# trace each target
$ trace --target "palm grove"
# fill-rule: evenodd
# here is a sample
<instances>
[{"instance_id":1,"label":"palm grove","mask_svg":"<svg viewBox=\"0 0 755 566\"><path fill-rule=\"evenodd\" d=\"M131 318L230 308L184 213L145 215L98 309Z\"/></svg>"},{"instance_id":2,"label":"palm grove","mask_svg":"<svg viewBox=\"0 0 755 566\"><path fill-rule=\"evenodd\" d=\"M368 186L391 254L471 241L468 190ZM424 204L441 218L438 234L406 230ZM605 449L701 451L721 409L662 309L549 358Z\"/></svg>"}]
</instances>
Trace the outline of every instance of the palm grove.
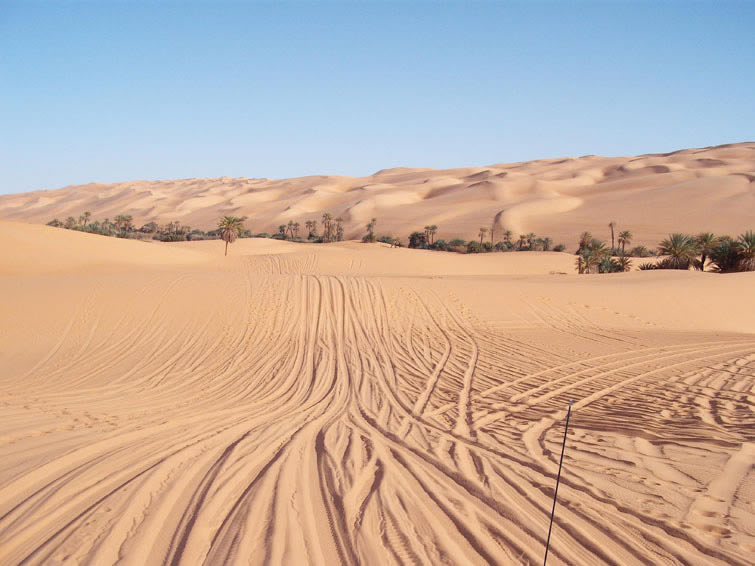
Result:
<instances>
[{"instance_id":1,"label":"palm grove","mask_svg":"<svg viewBox=\"0 0 755 566\"><path fill-rule=\"evenodd\" d=\"M604 273L628 271L632 268L631 258L659 257L655 262L648 261L638 265L639 270L662 269L692 269L722 273L745 271L755 271L755 232L749 230L735 237L704 232L695 236L681 233L673 233L659 243L655 251L642 246L630 247L634 235L628 230L617 230L617 223L612 221L608 223L611 240L610 247L600 239L594 238L590 232L583 232L579 238L575 266L579 274ZM204 231L176 221L161 225L155 222L149 222L137 228L131 215L121 214L112 219L93 220L88 210L77 217L69 216L63 221L54 218L47 225L107 236L142 240L181 241L219 239L225 242L225 256L229 245L239 238L269 238L299 242L322 243L343 241L345 233L343 218L326 212L318 219L305 220L304 225L292 220L280 225L276 233L253 233L243 225L247 217L223 216L214 230ZM510 229L500 229L494 221L490 227L480 226L475 238L468 240L457 238L447 240L436 237L439 227L433 223L411 233L408 238L408 248L465 253L480 253L522 251L565 251L564 244L553 245L551 237L540 237L533 233L515 235ZM391 235L376 236L377 219L373 217L366 226L367 232L361 240L366 243L381 242L396 247L402 246L402 240Z\"/></svg>"}]
</instances>

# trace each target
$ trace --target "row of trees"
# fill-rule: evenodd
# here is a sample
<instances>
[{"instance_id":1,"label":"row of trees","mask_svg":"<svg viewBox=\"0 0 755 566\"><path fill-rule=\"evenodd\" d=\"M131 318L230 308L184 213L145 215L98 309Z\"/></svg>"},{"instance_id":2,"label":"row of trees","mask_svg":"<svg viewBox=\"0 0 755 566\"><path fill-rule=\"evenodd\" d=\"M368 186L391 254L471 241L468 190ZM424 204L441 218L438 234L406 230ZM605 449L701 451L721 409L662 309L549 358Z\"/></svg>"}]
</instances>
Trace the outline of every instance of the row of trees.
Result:
<instances>
[{"instance_id":1,"label":"row of trees","mask_svg":"<svg viewBox=\"0 0 755 566\"><path fill-rule=\"evenodd\" d=\"M505 252L510 251L563 251L566 247L562 244L554 246L551 238L547 237L541 238L532 233L520 235L517 241L513 239L513 231L505 230L502 234L503 239L496 242L494 238L494 229L489 230L485 227L480 228L478 234L479 240L466 240L459 238L448 241L442 239L436 240L435 235L438 229L436 225L425 226L424 231L416 231L409 235L409 247L412 248L471 253Z\"/></svg>"},{"instance_id":2,"label":"row of trees","mask_svg":"<svg viewBox=\"0 0 755 566\"><path fill-rule=\"evenodd\" d=\"M734 238L727 235L720 236L710 233L702 233L696 236L679 233L674 233L660 243L658 249L659 255L665 257L656 263L640 264L639 269L679 269L683 270L694 269L705 271L707 266L711 267L711 271L719 273L727 273L749 271L755 271L755 233L752 229Z\"/></svg>"},{"instance_id":3,"label":"row of trees","mask_svg":"<svg viewBox=\"0 0 755 566\"><path fill-rule=\"evenodd\" d=\"M109 217L102 220L91 220L91 213L87 211L77 217L69 216L63 222L56 218L46 224L50 226L63 228L112 237L135 239L152 239L162 241L176 241L221 239L221 229L205 231L175 221L162 225L155 222L149 222L137 228L131 215L122 214L115 216L111 221ZM250 237L253 235L247 230L242 228L239 232L239 237Z\"/></svg>"},{"instance_id":4,"label":"row of trees","mask_svg":"<svg viewBox=\"0 0 755 566\"><path fill-rule=\"evenodd\" d=\"M344 220L340 216L334 219L331 213L324 213L320 221L322 228L322 234L318 233L319 228L317 219L308 220L304 223L307 234L306 238L300 238L299 233L301 226L299 222L293 221L280 225L278 229L278 233L273 235L272 238L298 241L321 242L344 241L344 228L343 224Z\"/></svg>"},{"instance_id":5,"label":"row of trees","mask_svg":"<svg viewBox=\"0 0 755 566\"><path fill-rule=\"evenodd\" d=\"M638 257L657 255L663 257L659 261L642 263L638 266L640 270L659 269L676 269L685 270L694 269L705 271L708 266L712 272L727 273L742 271L755 271L755 232L748 231L735 238L728 236L720 236L707 232L694 236L675 232L659 243L657 250L653 253L643 247L636 248L629 253ZM632 234L628 231L619 233L618 243L619 247L609 247L603 242L592 237L589 232L584 232L580 237L576 265L579 273L607 273L631 270L631 261L625 251L626 245L631 243Z\"/></svg>"}]
</instances>

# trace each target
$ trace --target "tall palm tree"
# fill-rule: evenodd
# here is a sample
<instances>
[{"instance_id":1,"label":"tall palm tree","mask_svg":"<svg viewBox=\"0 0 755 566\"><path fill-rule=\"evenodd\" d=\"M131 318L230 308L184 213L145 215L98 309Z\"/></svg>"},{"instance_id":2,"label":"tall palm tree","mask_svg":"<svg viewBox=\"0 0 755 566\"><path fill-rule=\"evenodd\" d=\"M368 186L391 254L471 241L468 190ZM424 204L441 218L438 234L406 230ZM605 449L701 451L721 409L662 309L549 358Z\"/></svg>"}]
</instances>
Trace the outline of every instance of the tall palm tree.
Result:
<instances>
[{"instance_id":1,"label":"tall palm tree","mask_svg":"<svg viewBox=\"0 0 755 566\"><path fill-rule=\"evenodd\" d=\"M518 244L518 249L521 250L524 248L524 243L525 245L526 241L527 236L525 235L521 235L520 233Z\"/></svg>"},{"instance_id":2,"label":"tall palm tree","mask_svg":"<svg viewBox=\"0 0 755 566\"><path fill-rule=\"evenodd\" d=\"M332 234L332 215L329 213L323 213L322 217L323 231L323 239L327 242L331 240Z\"/></svg>"},{"instance_id":3,"label":"tall palm tree","mask_svg":"<svg viewBox=\"0 0 755 566\"><path fill-rule=\"evenodd\" d=\"M290 220L287 225L287 234L288 232L293 240L294 234L294 229L293 231L294 223L292 220Z\"/></svg>"},{"instance_id":4,"label":"tall palm tree","mask_svg":"<svg viewBox=\"0 0 755 566\"><path fill-rule=\"evenodd\" d=\"M483 239L488 230L486 227L480 227L479 230L480 244L484 243L483 242Z\"/></svg>"},{"instance_id":5,"label":"tall palm tree","mask_svg":"<svg viewBox=\"0 0 755 566\"><path fill-rule=\"evenodd\" d=\"M85 211L82 216L83 221L81 225L86 226L88 223L91 217L91 212L87 211Z\"/></svg>"},{"instance_id":6,"label":"tall palm tree","mask_svg":"<svg viewBox=\"0 0 755 566\"><path fill-rule=\"evenodd\" d=\"M233 243L238 237L240 232L244 227L243 224L245 217L225 216L219 220L218 227L221 231L221 238L225 243L225 256L227 256L228 243Z\"/></svg>"},{"instance_id":7,"label":"tall palm tree","mask_svg":"<svg viewBox=\"0 0 755 566\"><path fill-rule=\"evenodd\" d=\"M511 239L512 235L513 237L513 231L506 229L503 234L504 240L504 242L509 243L510 243Z\"/></svg>"},{"instance_id":8,"label":"tall palm tree","mask_svg":"<svg viewBox=\"0 0 755 566\"><path fill-rule=\"evenodd\" d=\"M438 227L439 226L432 224L434 225L430 225L430 235L431 239L430 244L434 243L435 239L435 234L437 233Z\"/></svg>"},{"instance_id":9,"label":"tall palm tree","mask_svg":"<svg viewBox=\"0 0 755 566\"><path fill-rule=\"evenodd\" d=\"M671 269L688 269L694 262L698 253L698 249L697 244L694 238L686 234L674 233L660 243L658 250L660 255L668 256L662 262L664 267Z\"/></svg>"},{"instance_id":10,"label":"tall palm tree","mask_svg":"<svg viewBox=\"0 0 755 566\"><path fill-rule=\"evenodd\" d=\"M336 223L336 240L341 242L344 238L343 218L338 216L335 221Z\"/></svg>"},{"instance_id":11,"label":"tall palm tree","mask_svg":"<svg viewBox=\"0 0 755 566\"><path fill-rule=\"evenodd\" d=\"M298 222L294 222L293 225L294 236L298 239L298 235L300 227L300 223Z\"/></svg>"},{"instance_id":12,"label":"tall palm tree","mask_svg":"<svg viewBox=\"0 0 755 566\"><path fill-rule=\"evenodd\" d=\"M611 248L612 252L615 248L614 241L614 230L616 225L615 221L611 220L608 225L611 231Z\"/></svg>"},{"instance_id":13,"label":"tall palm tree","mask_svg":"<svg viewBox=\"0 0 755 566\"><path fill-rule=\"evenodd\" d=\"M374 232L376 224L376 218L372 218L370 222L367 225L368 236L367 240L373 243L375 239Z\"/></svg>"},{"instance_id":14,"label":"tall palm tree","mask_svg":"<svg viewBox=\"0 0 755 566\"><path fill-rule=\"evenodd\" d=\"M625 249L626 245L631 244L632 237L632 233L628 230L624 230L619 233L618 237L618 241L620 248L621 246L621 251L622 255L625 255Z\"/></svg>"}]
</instances>

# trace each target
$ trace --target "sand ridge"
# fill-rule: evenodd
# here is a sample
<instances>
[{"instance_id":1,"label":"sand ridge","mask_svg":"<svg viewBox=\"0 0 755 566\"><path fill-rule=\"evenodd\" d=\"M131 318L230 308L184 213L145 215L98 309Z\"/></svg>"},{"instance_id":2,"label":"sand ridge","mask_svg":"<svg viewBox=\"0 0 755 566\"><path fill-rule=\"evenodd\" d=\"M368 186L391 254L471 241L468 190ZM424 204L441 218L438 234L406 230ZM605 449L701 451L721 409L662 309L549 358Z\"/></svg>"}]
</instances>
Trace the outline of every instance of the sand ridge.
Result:
<instances>
[{"instance_id":1,"label":"sand ridge","mask_svg":"<svg viewBox=\"0 0 755 566\"><path fill-rule=\"evenodd\" d=\"M126 241L38 226L0 222L0 246L14 253L0 272L0 407L0 562L4 564L359 564L521 564L541 562L568 398L575 399L549 564L748 564L755 547L754 473L755 309L753 273L730 274L649 272L587 276L557 274L574 256L534 252L469 256L354 243L311 245L256 239L236 241L225 259L220 241L167 244Z\"/></svg>"},{"instance_id":2,"label":"sand ridge","mask_svg":"<svg viewBox=\"0 0 755 566\"><path fill-rule=\"evenodd\" d=\"M0 196L0 219L42 223L90 211L95 219L113 218L119 214L131 214L137 224L153 221L163 224L174 220L206 230L213 228L220 215L249 216L248 225L254 232L277 232L279 225L292 221L319 220L324 211L343 218L347 239L361 237L370 218L378 218L378 233L406 238L410 232L432 223L440 227L438 238L474 238L480 226L490 227L495 218L498 230L511 229L515 236L533 232L573 247L581 231L588 230L605 240L610 219L633 232L635 244L653 246L670 232L710 232L736 234L751 228L755 205L755 142L630 157L586 156L443 170L400 168L383 170L364 178L323 175L281 180L238 178L194 179L100 183Z\"/></svg>"}]
</instances>

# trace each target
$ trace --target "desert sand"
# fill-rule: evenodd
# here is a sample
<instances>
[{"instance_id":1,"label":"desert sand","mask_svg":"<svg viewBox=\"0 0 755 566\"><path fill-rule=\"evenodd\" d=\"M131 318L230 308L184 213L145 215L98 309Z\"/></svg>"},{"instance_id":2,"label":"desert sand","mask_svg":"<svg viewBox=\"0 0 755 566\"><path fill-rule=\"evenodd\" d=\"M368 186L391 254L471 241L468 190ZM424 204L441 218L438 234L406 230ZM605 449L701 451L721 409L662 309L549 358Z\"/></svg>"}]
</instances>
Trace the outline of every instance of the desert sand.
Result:
<instances>
[{"instance_id":1,"label":"desert sand","mask_svg":"<svg viewBox=\"0 0 755 566\"><path fill-rule=\"evenodd\" d=\"M42 223L91 211L93 219L113 218L120 214L131 214L137 225L152 221L162 224L174 221L205 230L214 228L220 215L248 216L247 226L254 232L276 232L281 224L319 220L324 211L343 218L347 239L361 238L371 217L378 218L377 233L406 238L410 232L430 224L439 225L438 238L474 239L480 226L511 230L515 236L532 232L574 248L579 234L586 229L605 241L609 237L606 224L613 219L621 230L632 230L634 245L654 246L671 232L708 232L738 234L753 227L755 203L755 141L729 145L631 157L586 156L443 170L398 168L384 170L367 177L317 176L281 180L236 178L135 181L106 184L100 183L0 196L0 219Z\"/></svg>"},{"instance_id":2,"label":"desert sand","mask_svg":"<svg viewBox=\"0 0 755 566\"><path fill-rule=\"evenodd\" d=\"M574 399L548 564L752 564L755 540L755 275L657 271L581 276L574 274L574 255L536 252L463 255L348 242L317 245L244 238L231 245L226 258L220 240L166 244L117 239L29 224L0 221L0 564L511 564L542 563L567 406ZM744 175L723 175L721 192L711 196L698 172L684 169L652 176L677 175L670 200L689 189L733 212L752 189ZM103 215L145 189L70 189L90 200L72 205ZM595 212L615 197L598 185L576 197ZM752 218L752 208L726 220L728 233ZM186 201L197 221L231 205L216 204L213 212ZM96 210L98 191L123 193ZM565 230L588 212L563 212ZM448 210L425 198L418 211ZM750 155L754 145L725 150ZM312 198L326 198L308 180ZM221 194L223 204L243 197ZM149 201L153 215L165 205ZM640 205L625 214L644 216ZM345 196L333 187L334 203Z\"/></svg>"}]
</instances>

